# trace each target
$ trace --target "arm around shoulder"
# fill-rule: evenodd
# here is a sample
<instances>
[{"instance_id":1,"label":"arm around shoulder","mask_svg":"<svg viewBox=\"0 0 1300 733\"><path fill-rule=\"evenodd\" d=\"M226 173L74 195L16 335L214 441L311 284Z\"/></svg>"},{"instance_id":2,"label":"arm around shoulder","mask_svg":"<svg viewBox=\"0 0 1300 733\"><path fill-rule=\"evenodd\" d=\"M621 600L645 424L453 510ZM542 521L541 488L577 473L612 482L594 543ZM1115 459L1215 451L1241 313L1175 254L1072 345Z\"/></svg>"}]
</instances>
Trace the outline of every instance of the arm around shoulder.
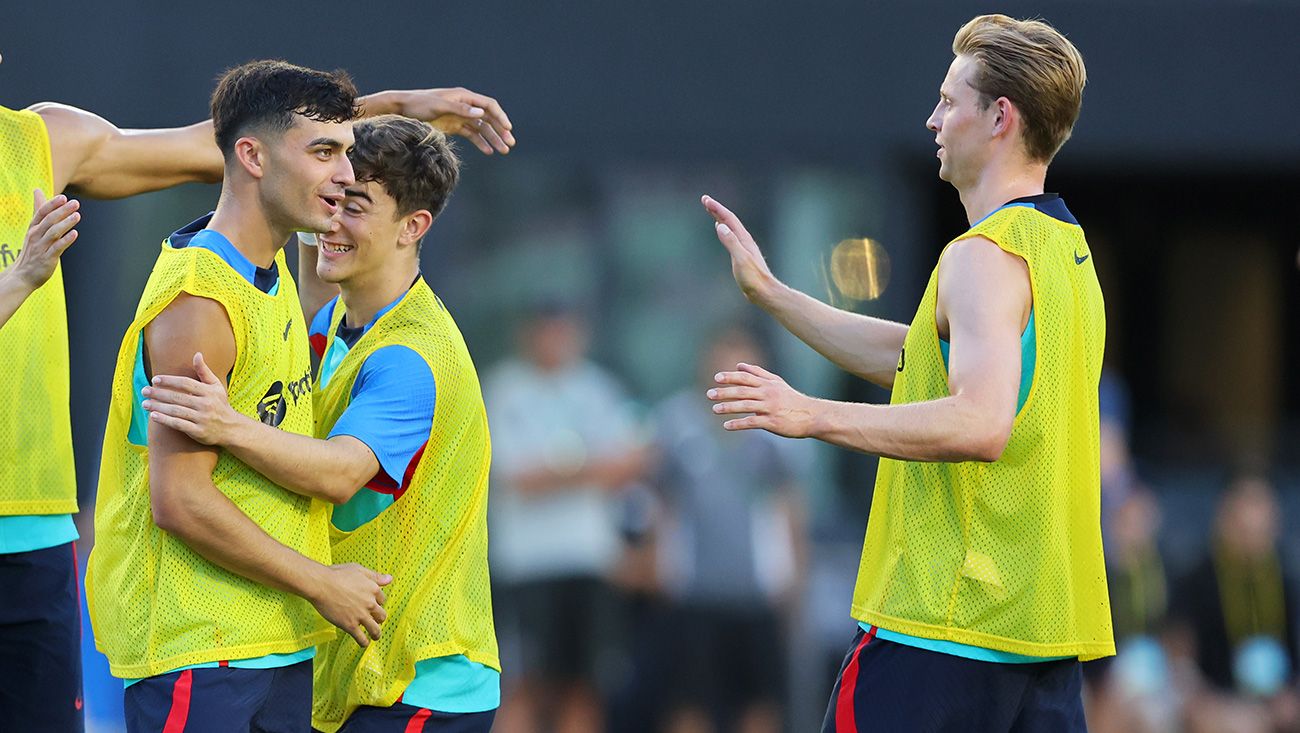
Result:
<instances>
[{"instance_id":1,"label":"arm around shoulder","mask_svg":"<svg viewBox=\"0 0 1300 733\"><path fill-rule=\"evenodd\" d=\"M220 182L223 171L223 160L214 140L211 121L205 121L184 127L163 129L121 129L106 119L85 110L54 102L33 104L29 109L41 116L47 128L53 164L54 195L69 187L85 197L111 199L157 190L188 182Z\"/></svg>"}]
</instances>

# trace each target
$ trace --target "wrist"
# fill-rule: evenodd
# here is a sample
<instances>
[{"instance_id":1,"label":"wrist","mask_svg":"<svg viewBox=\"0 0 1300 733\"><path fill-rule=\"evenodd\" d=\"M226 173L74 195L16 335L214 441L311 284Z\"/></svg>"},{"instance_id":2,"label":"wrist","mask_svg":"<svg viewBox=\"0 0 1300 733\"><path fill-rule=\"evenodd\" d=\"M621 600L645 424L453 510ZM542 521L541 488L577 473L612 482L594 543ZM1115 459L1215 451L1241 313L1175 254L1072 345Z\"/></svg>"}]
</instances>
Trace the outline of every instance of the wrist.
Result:
<instances>
[{"instance_id":1,"label":"wrist","mask_svg":"<svg viewBox=\"0 0 1300 733\"><path fill-rule=\"evenodd\" d=\"M386 90L361 97L362 117L370 117L385 114L404 114L405 104L405 96L401 91Z\"/></svg>"}]
</instances>

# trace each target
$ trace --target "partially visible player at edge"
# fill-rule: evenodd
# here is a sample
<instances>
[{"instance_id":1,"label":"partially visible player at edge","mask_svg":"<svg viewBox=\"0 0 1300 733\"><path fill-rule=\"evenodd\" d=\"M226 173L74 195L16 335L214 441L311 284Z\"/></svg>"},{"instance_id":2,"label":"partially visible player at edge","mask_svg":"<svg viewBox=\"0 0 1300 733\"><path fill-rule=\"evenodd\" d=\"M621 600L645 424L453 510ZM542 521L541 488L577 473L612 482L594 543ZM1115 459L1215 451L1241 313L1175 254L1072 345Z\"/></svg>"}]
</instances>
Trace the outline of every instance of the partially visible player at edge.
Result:
<instances>
[{"instance_id":1,"label":"partially visible player at edge","mask_svg":"<svg viewBox=\"0 0 1300 733\"><path fill-rule=\"evenodd\" d=\"M743 293L811 347L847 371L893 390L890 406L834 402L805 396L760 366L744 364L718 375L719 386L707 391L729 430L764 429L789 437L807 437L881 456L852 608L860 627L839 675L823 731L896 730L1085 731L1079 661L1114 654L1101 542L1098 391L1104 340L1103 301L1084 232L1058 195L1043 193L1047 167L1078 119L1086 73L1076 47L1046 23L985 14L966 23L955 36L950 67L927 125L936 135L941 178L956 187L971 227L945 247L910 326L840 311L787 287L773 276L743 224L717 201L704 197Z\"/></svg>"},{"instance_id":2,"label":"partially visible player at edge","mask_svg":"<svg viewBox=\"0 0 1300 733\"><path fill-rule=\"evenodd\" d=\"M166 240L118 356L100 476L95 545L87 573L88 599L97 642L108 656L113 674L126 679L127 730L157 730L180 718L190 730L306 730L310 719L312 662L316 644L334 638L331 621L364 645L380 635L387 577L356 564L329 565L328 508L322 503L288 492L226 452L196 444L183 434L148 422L137 395L152 374L193 374L193 353L201 350L227 380L235 408L283 431L309 434L313 423L310 364L302 310L281 249L293 230L328 231L354 176L345 152L351 145L356 92L343 72L328 74L276 61L261 61L228 70L213 96L214 136L226 160L223 187L216 211L178 230Z\"/></svg>"},{"instance_id":3,"label":"partially visible player at edge","mask_svg":"<svg viewBox=\"0 0 1300 733\"><path fill-rule=\"evenodd\" d=\"M123 130L88 111L45 101L19 111L0 106L0 197L9 203L0 208L0 314L0 353L5 354L6 369L0 372L0 425L23 428L0 432L0 587L27 590L3 594L0 601L0 683L0 729L28 729L37 722L52 729L73 731L82 729L79 605L73 543L78 535L71 515L77 511L70 422L67 324L61 270L52 259L75 238L75 228L48 242L40 238L51 230L77 224L77 202L64 195L65 191L88 198L120 198L193 181L221 181L224 163L209 121L174 129ZM440 131L464 136L484 153L507 152L515 142L509 120L494 99L462 88L378 92L359 99L362 115L395 113L431 121ZM54 213L35 218L34 197L46 198ZM52 217L48 227L29 241L23 234ZM32 622L44 630L33 635Z\"/></svg>"},{"instance_id":4,"label":"partially visible player at edge","mask_svg":"<svg viewBox=\"0 0 1300 733\"><path fill-rule=\"evenodd\" d=\"M488 580L486 514L490 446L486 416L475 369L454 321L419 273L421 241L457 185L459 162L444 138L422 122L388 116L355 124L356 143L350 154L358 182L346 188L342 212L333 229L319 236L319 248L299 247L304 310L315 314L310 331L313 349L322 357L316 385L316 440L274 430L231 409L222 382L199 355L194 356L200 380L160 376L144 392L152 420L184 432L202 443L220 445L287 488L338 504L333 513L335 559L370 563L397 578L388 590L386 633L365 651L341 639L322 646L317 660L313 725L327 733L400 733L411 730L487 733L500 702L499 665ZM332 283L341 287L341 295L323 302Z\"/></svg>"}]
</instances>

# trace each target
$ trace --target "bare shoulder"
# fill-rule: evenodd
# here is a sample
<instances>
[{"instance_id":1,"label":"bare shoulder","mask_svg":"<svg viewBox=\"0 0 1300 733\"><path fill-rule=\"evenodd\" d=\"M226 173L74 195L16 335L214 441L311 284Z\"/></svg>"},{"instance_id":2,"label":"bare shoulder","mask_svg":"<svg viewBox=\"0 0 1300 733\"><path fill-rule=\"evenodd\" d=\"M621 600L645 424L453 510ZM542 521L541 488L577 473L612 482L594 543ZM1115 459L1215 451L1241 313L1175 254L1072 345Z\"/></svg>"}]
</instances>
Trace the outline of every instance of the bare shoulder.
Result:
<instances>
[{"instance_id":1,"label":"bare shoulder","mask_svg":"<svg viewBox=\"0 0 1300 733\"><path fill-rule=\"evenodd\" d=\"M232 326L224 306L212 299L181 293L145 327L145 339L152 374L173 374L191 377L197 377L193 367L193 356L199 352L215 374L225 375L233 368L236 354L236 345Z\"/></svg>"},{"instance_id":2,"label":"bare shoulder","mask_svg":"<svg viewBox=\"0 0 1300 733\"><path fill-rule=\"evenodd\" d=\"M941 334L949 333L949 318L955 313L1005 313L1009 317L1019 316L1022 329L1027 320L1032 304L1032 292L1028 266L1024 259L1004 250L991 240L982 236L973 236L954 243L946 249L939 265L936 316Z\"/></svg>"},{"instance_id":3,"label":"bare shoulder","mask_svg":"<svg viewBox=\"0 0 1300 733\"><path fill-rule=\"evenodd\" d=\"M965 273L971 271L993 273L1004 270L1007 274L1022 273L1028 277L1028 266L1024 259L1003 249L990 239L980 234L957 241L947 247L939 263L940 275L944 275L946 271L951 274Z\"/></svg>"},{"instance_id":4,"label":"bare shoulder","mask_svg":"<svg viewBox=\"0 0 1300 733\"><path fill-rule=\"evenodd\" d=\"M63 192L70 184L83 164L114 129L108 121L88 111L57 102L42 102L31 105L28 109L38 114L45 124L49 140L54 171L55 190L51 195Z\"/></svg>"}]
</instances>

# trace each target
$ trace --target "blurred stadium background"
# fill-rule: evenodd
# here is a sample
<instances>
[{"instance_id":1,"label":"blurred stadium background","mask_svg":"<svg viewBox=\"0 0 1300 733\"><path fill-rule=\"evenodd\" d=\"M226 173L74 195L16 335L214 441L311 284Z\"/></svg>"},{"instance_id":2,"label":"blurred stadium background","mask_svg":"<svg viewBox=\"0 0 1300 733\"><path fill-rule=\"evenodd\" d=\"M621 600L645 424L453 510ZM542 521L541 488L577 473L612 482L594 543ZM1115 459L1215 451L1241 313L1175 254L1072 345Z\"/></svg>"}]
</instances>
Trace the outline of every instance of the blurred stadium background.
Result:
<instances>
[{"instance_id":1,"label":"blurred stadium background","mask_svg":"<svg viewBox=\"0 0 1300 733\"><path fill-rule=\"evenodd\" d=\"M424 247L424 275L455 314L482 374L510 355L529 311L557 302L576 309L590 329L590 357L623 386L636 446L649 446L633 488L618 492L628 553L614 574L624 630L596 687L607 730L639 731L701 723L669 715L662 661L642 639L674 600L661 581L665 537L658 519L682 510L657 486L656 405L697 381L698 354L719 324L746 319L773 351L769 361L798 389L845 399L885 401L888 395L837 372L743 303L698 197L709 192L742 216L786 282L845 307L907 322L942 244L965 227L958 200L937 177L932 136L923 126L950 58L951 34L988 5L956 1L567 3L256 3L234 0L223 3L8 4L0 28L0 101L12 108L52 99L95 111L123 127L171 126L204 119L214 78L230 65L261 56L350 71L362 90L462 85L499 98L514 123L519 147L507 157L483 157L463 143L463 183ZM1280 640L1292 661L1279 686L1253 687L1240 677L1205 697L1194 670L1196 622L1178 606L1183 579L1215 546L1218 498L1235 475L1258 474L1273 486L1278 505L1260 504L1280 529L1274 556L1285 571L1300 569L1300 425L1300 281L1295 210L1300 191L1299 4L1291 0L1131 0L998 4L997 12L1048 19L1079 45L1090 71L1082 118L1049 174L1048 189L1062 192L1088 233L1108 305L1106 522L1148 489L1157 511L1139 511L1120 543L1155 542L1163 604L1141 604L1136 629L1163 643L1160 659L1094 675L1093 700L1125 701L1135 713L1118 721L1092 720L1098 730L1249 730L1297 724L1293 633ZM799 527L811 551L797 553L795 599L773 599L785 650L776 716L785 730L814 730L853 625L846 613L874 476L873 459L800 443L791 461ZM85 202L81 238L65 261L72 346L72 394L85 553L114 352L163 236L214 206L217 187L196 185L119 202ZM854 300L828 277L836 242L871 237L887 256L888 284L878 299ZM114 730L113 685L93 682L87 702L91 730ZM502 630L507 697L515 693L511 635ZM1283 593L1287 630L1300 611Z\"/></svg>"}]
</instances>

